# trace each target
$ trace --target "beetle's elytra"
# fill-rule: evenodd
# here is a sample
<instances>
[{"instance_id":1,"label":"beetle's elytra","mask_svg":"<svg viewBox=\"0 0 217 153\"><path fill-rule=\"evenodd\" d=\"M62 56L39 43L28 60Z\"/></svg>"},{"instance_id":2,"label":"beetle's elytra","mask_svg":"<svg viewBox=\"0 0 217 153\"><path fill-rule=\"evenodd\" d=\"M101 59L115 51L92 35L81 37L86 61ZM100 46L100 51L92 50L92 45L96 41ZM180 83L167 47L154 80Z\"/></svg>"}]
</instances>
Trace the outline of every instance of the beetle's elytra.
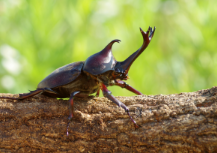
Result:
<instances>
[{"instance_id":1,"label":"beetle's elytra","mask_svg":"<svg viewBox=\"0 0 217 153\"><path fill-rule=\"evenodd\" d=\"M120 43L120 40L116 39L112 41L101 51L91 56L85 61L72 63L64 66L57 69L40 82L36 90L29 92L31 93L19 94L19 98L4 97L0 97L2 99L14 99L19 100L27 98L38 94L42 94L50 97L59 98L65 98L69 97L70 108L69 109L70 113L69 118L69 122L73 116L73 97L86 97L94 93L98 96L101 89L104 96L123 108L127 113L137 129L138 126L129 113L129 109L122 102L115 98L107 88L107 86L117 85L130 91L138 95L142 95L143 94L127 84L123 80L128 80L128 72L130 67L135 60L146 48L149 44L153 36L155 31L155 26L153 30L150 26L145 33L140 27L140 31L143 37L143 43L141 47L135 52L125 60L121 62L116 61L112 53L112 45L116 42ZM68 136L68 129L69 123L68 121L67 132Z\"/></svg>"}]
</instances>

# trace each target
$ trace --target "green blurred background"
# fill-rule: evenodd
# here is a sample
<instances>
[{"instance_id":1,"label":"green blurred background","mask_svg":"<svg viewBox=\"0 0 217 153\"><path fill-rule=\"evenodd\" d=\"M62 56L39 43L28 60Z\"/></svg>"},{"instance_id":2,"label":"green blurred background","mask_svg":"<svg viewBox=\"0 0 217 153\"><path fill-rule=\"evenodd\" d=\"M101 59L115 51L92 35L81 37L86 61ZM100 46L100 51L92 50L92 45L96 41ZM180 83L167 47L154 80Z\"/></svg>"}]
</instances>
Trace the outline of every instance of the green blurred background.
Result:
<instances>
[{"instance_id":1,"label":"green blurred background","mask_svg":"<svg viewBox=\"0 0 217 153\"><path fill-rule=\"evenodd\" d=\"M45 0L41 1L37 0L0 0L0 93L22 93L36 89L38 83L50 73L57 68L69 63L86 60L89 56L101 50L113 39L121 39L122 43L113 45L113 54L118 61L124 60L141 46L142 42L142 38L139 29L147 30L148 26L156 26L156 31L151 43L146 50L133 64L129 72L130 79L126 82L145 94L169 94L183 92L189 92L212 87L217 85L217 45L216 41L217 37L217 24L215 23L217 18L217 1L211 0L206 1L186 0L118 0ZM134 94L118 87L108 87L115 96L130 96Z\"/></svg>"}]
</instances>

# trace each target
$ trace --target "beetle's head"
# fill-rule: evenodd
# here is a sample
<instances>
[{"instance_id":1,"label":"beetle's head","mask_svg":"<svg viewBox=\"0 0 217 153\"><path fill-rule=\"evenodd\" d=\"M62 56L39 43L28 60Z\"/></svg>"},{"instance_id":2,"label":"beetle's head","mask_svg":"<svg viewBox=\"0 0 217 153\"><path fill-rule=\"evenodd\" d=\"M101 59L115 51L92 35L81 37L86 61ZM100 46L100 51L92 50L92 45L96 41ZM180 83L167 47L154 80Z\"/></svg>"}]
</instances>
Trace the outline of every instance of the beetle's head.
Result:
<instances>
[{"instance_id":1,"label":"beetle's head","mask_svg":"<svg viewBox=\"0 0 217 153\"><path fill-rule=\"evenodd\" d=\"M112 41L103 49L103 50L93 55L88 58L87 59L84 64L83 71L93 75L99 75L108 71L113 70L116 63L117 62L113 56L112 51L112 45L116 42L120 43L120 40L116 39Z\"/></svg>"},{"instance_id":2,"label":"beetle's head","mask_svg":"<svg viewBox=\"0 0 217 153\"><path fill-rule=\"evenodd\" d=\"M140 27L140 31L143 37L143 43L141 47L135 52L125 60L122 62L117 62L115 65L115 69L114 67L115 71L114 78L123 80L127 80L128 78L128 72L130 68L130 67L132 64L136 59L146 48L149 44L153 36L155 31L155 26L153 30L152 29L150 26L147 31L148 32L144 32Z\"/></svg>"}]
</instances>

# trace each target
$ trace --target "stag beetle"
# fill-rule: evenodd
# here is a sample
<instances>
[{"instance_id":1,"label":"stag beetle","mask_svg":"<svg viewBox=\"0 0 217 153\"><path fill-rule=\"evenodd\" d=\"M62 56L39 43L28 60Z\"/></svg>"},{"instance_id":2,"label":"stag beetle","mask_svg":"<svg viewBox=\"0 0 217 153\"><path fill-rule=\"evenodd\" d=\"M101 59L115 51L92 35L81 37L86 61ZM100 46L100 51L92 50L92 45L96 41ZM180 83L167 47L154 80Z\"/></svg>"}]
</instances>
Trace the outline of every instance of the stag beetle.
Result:
<instances>
[{"instance_id":1,"label":"stag beetle","mask_svg":"<svg viewBox=\"0 0 217 153\"><path fill-rule=\"evenodd\" d=\"M113 55L111 50L112 46L115 42L120 42L120 40L116 39L112 41L101 51L91 56L85 61L77 62L66 65L57 69L49 75L38 84L37 89L28 93L20 94L18 98L6 97L0 97L0 98L20 100L39 94L42 94L50 97L59 98L70 98L69 100L70 106L69 110L70 114L68 119L67 132L68 136L68 130L69 124L73 116L73 97L86 97L96 92L96 96L98 97L101 88L103 95L119 106L123 108L127 113L136 128L138 128L138 126L129 113L127 106L113 96L106 86L111 86L116 85L126 89L138 95L142 95L143 94L127 84L123 80L128 80L128 72L130 67L135 60L146 48L149 44L154 34L155 30L149 27L146 33L140 27L140 31L143 37L143 43L141 47L135 52L125 60L121 62L116 61Z\"/></svg>"}]
</instances>

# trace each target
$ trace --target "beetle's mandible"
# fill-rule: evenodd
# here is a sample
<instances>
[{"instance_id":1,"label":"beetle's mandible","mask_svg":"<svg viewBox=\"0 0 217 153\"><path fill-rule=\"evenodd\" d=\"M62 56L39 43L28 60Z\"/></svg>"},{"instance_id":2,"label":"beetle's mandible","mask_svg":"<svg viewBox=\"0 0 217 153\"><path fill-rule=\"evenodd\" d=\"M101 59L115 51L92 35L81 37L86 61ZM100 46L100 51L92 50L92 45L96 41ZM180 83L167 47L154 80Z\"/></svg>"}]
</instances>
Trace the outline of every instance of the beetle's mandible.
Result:
<instances>
[{"instance_id":1,"label":"beetle's mandible","mask_svg":"<svg viewBox=\"0 0 217 153\"><path fill-rule=\"evenodd\" d=\"M100 89L101 91L102 89L103 95L119 106L123 108L127 113L137 129L138 126L129 113L129 109L122 102L115 98L107 88L107 86L111 86L116 85L126 89L138 95L142 95L143 94L127 84L123 80L128 80L128 72L130 67L135 60L146 48L149 44L153 36L155 31L155 26L153 30L150 26L145 33L140 27L140 31L143 37L143 43L141 47L135 52L125 60L121 62L116 61L113 55L111 50L112 46L115 42L120 42L120 40L116 39L112 41L101 51L91 56L85 61L77 62L66 65L57 69L49 75L38 84L37 89L29 93L19 94L19 98L5 97L0 97L0 99L12 99L19 100L27 98L38 94L42 94L50 97L59 98L70 98L69 101L70 105L69 112L69 119L67 127L67 136L68 134L68 129L70 121L73 117L73 97L86 97L96 92L96 96L99 96Z\"/></svg>"}]
</instances>

